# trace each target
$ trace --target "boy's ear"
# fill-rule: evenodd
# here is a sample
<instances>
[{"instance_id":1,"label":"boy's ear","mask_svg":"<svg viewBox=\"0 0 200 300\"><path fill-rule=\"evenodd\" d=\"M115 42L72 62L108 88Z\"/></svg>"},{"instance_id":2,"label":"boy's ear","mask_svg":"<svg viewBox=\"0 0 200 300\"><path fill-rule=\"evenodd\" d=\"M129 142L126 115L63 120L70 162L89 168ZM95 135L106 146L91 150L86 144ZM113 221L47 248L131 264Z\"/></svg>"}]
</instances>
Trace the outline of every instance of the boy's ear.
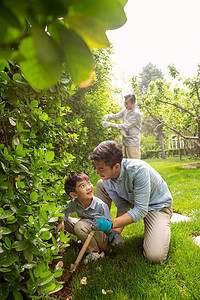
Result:
<instances>
[{"instance_id":1,"label":"boy's ear","mask_svg":"<svg viewBox=\"0 0 200 300\"><path fill-rule=\"evenodd\" d=\"M70 192L69 194L71 198L77 198L77 196L76 192Z\"/></svg>"}]
</instances>

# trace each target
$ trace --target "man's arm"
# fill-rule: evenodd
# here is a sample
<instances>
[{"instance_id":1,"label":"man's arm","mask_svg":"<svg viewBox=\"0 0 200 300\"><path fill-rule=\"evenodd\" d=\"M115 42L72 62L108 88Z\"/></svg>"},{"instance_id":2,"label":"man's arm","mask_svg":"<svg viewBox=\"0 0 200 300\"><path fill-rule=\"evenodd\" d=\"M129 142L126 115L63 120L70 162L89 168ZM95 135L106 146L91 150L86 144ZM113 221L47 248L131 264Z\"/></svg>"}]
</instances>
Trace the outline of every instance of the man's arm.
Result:
<instances>
[{"instance_id":1,"label":"man's arm","mask_svg":"<svg viewBox=\"0 0 200 300\"><path fill-rule=\"evenodd\" d=\"M118 120L123 119L124 114L125 110L120 111L119 113L113 114L108 114L103 117L104 120Z\"/></svg>"},{"instance_id":2,"label":"man's arm","mask_svg":"<svg viewBox=\"0 0 200 300\"><path fill-rule=\"evenodd\" d=\"M127 130L133 127L141 126L141 119L142 121L141 115L137 114L138 115L131 116L122 124L118 124L107 122L107 127L111 127L119 130Z\"/></svg>"},{"instance_id":3,"label":"man's arm","mask_svg":"<svg viewBox=\"0 0 200 300\"><path fill-rule=\"evenodd\" d=\"M117 218L113 219L113 227L111 228L116 229L118 229L121 233L124 227L125 226L130 224L134 222L133 221L132 219L127 212L121 212Z\"/></svg>"}]
</instances>

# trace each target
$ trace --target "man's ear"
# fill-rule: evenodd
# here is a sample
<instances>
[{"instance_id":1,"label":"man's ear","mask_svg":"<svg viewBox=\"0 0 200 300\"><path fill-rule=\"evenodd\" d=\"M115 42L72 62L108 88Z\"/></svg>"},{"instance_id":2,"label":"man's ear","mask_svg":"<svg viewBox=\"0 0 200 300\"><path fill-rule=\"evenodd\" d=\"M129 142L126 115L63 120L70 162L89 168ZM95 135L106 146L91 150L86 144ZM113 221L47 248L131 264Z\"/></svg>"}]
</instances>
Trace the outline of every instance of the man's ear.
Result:
<instances>
[{"instance_id":1,"label":"man's ear","mask_svg":"<svg viewBox=\"0 0 200 300\"><path fill-rule=\"evenodd\" d=\"M121 168L120 164L118 162L117 164L116 162L115 167L117 170Z\"/></svg>"},{"instance_id":2,"label":"man's ear","mask_svg":"<svg viewBox=\"0 0 200 300\"><path fill-rule=\"evenodd\" d=\"M70 192L69 194L71 198L77 198L77 196L76 192Z\"/></svg>"}]
</instances>

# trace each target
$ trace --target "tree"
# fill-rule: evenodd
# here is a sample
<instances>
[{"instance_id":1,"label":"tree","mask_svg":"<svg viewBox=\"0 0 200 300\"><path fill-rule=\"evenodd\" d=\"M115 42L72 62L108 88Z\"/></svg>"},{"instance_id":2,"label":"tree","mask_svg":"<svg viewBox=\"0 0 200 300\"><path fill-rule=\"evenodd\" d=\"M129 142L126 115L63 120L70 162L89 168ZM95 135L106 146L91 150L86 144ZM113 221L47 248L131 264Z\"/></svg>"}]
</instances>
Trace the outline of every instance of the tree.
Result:
<instances>
[{"instance_id":1,"label":"tree","mask_svg":"<svg viewBox=\"0 0 200 300\"><path fill-rule=\"evenodd\" d=\"M169 85L164 81L157 81L150 84L148 92L145 96L144 103L146 109L151 116L165 126L180 136L185 140L190 140L194 142L196 149L197 157L200 157L200 99L199 95L200 83L200 65L196 77L192 79L184 79L179 76L179 72L176 70L174 66L169 66L169 69L172 75L179 79L179 85L172 88L170 83Z\"/></svg>"},{"instance_id":2,"label":"tree","mask_svg":"<svg viewBox=\"0 0 200 300\"><path fill-rule=\"evenodd\" d=\"M146 94L146 93L148 89L148 85L149 87L150 82L154 81L158 79L163 79L163 75L161 70L160 70L154 65L150 62L143 68L143 69L141 73L139 75L140 79L139 84L139 90L141 94L142 95Z\"/></svg>"},{"instance_id":3,"label":"tree","mask_svg":"<svg viewBox=\"0 0 200 300\"><path fill-rule=\"evenodd\" d=\"M68 71L74 83L83 86L88 86L91 82L93 74L94 62L90 48L100 48L109 46L109 42L105 31L115 29L123 25L126 21L126 17L124 11L124 6L128 0L98 0L94 1L88 0L61 0L55 1L37 0L33 1L29 0L22 0L18 1L8 0L2 0L0 4L0 58L15 62L20 66L22 73L31 86L38 90L46 89L56 84L62 73L62 66L65 62Z\"/></svg>"},{"instance_id":4,"label":"tree","mask_svg":"<svg viewBox=\"0 0 200 300\"><path fill-rule=\"evenodd\" d=\"M140 74L139 73L140 79L139 83L134 86L134 81L137 80L137 79L133 77L132 80L132 85L135 91L136 85L139 90L140 95L141 99L142 99L147 92L150 83L160 78L161 79L163 79L163 75L161 71L154 65L150 62L149 64L145 66ZM162 124L158 121L155 121L153 118L154 126L155 130L153 131L157 132L157 137L160 143L161 153L162 158L164 159L166 158L165 151L164 142L164 138L162 128L163 128ZM152 120L146 115L143 117L147 118L147 122L149 123L151 122L152 124ZM141 103L141 110L143 106Z\"/></svg>"}]
</instances>

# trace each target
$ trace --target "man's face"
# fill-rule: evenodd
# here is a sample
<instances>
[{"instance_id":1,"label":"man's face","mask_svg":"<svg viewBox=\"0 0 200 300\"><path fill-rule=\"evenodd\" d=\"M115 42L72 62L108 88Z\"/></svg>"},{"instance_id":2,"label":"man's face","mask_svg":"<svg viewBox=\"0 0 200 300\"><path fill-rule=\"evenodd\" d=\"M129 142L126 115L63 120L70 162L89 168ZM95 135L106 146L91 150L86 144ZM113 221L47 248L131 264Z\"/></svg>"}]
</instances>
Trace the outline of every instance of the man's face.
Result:
<instances>
[{"instance_id":1,"label":"man's face","mask_svg":"<svg viewBox=\"0 0 200 300\"><path fill-rule=\"evenodd\" d=\"M118 178L120 173L120 164L116 164L112 169L110 166L106 165L105 164L104 160L99 160L101 161L94 161L94 164L97 171L97 174L102 178L100 179L105 180L113 178Z\"/></svg>"},{"instance_id":2,"label":"man's face","mask_svg":"<svg viewBox=\"0 0 200 300\"><path fill-rule=\"evenodd\" d=\"M76 192L73 193L72 197L75 198L80 199L82 201L86 201L92 199L94 190L94 188L90 181L84 180L80 181L79 180L76 184Z\"/></svg>"},{"instance_id":3,"label":"man's face","mask_svg":"<svg viewBox=\"0 0 200 300\"><path fill-rule=\"evenodd\" d=\"M130 100L130 98L126 98L128 99L125 99L125 103L124 103L127 110L130 110L134 108L135 104L135 102L131 103Z\"/></svg>"}]
</instances>

